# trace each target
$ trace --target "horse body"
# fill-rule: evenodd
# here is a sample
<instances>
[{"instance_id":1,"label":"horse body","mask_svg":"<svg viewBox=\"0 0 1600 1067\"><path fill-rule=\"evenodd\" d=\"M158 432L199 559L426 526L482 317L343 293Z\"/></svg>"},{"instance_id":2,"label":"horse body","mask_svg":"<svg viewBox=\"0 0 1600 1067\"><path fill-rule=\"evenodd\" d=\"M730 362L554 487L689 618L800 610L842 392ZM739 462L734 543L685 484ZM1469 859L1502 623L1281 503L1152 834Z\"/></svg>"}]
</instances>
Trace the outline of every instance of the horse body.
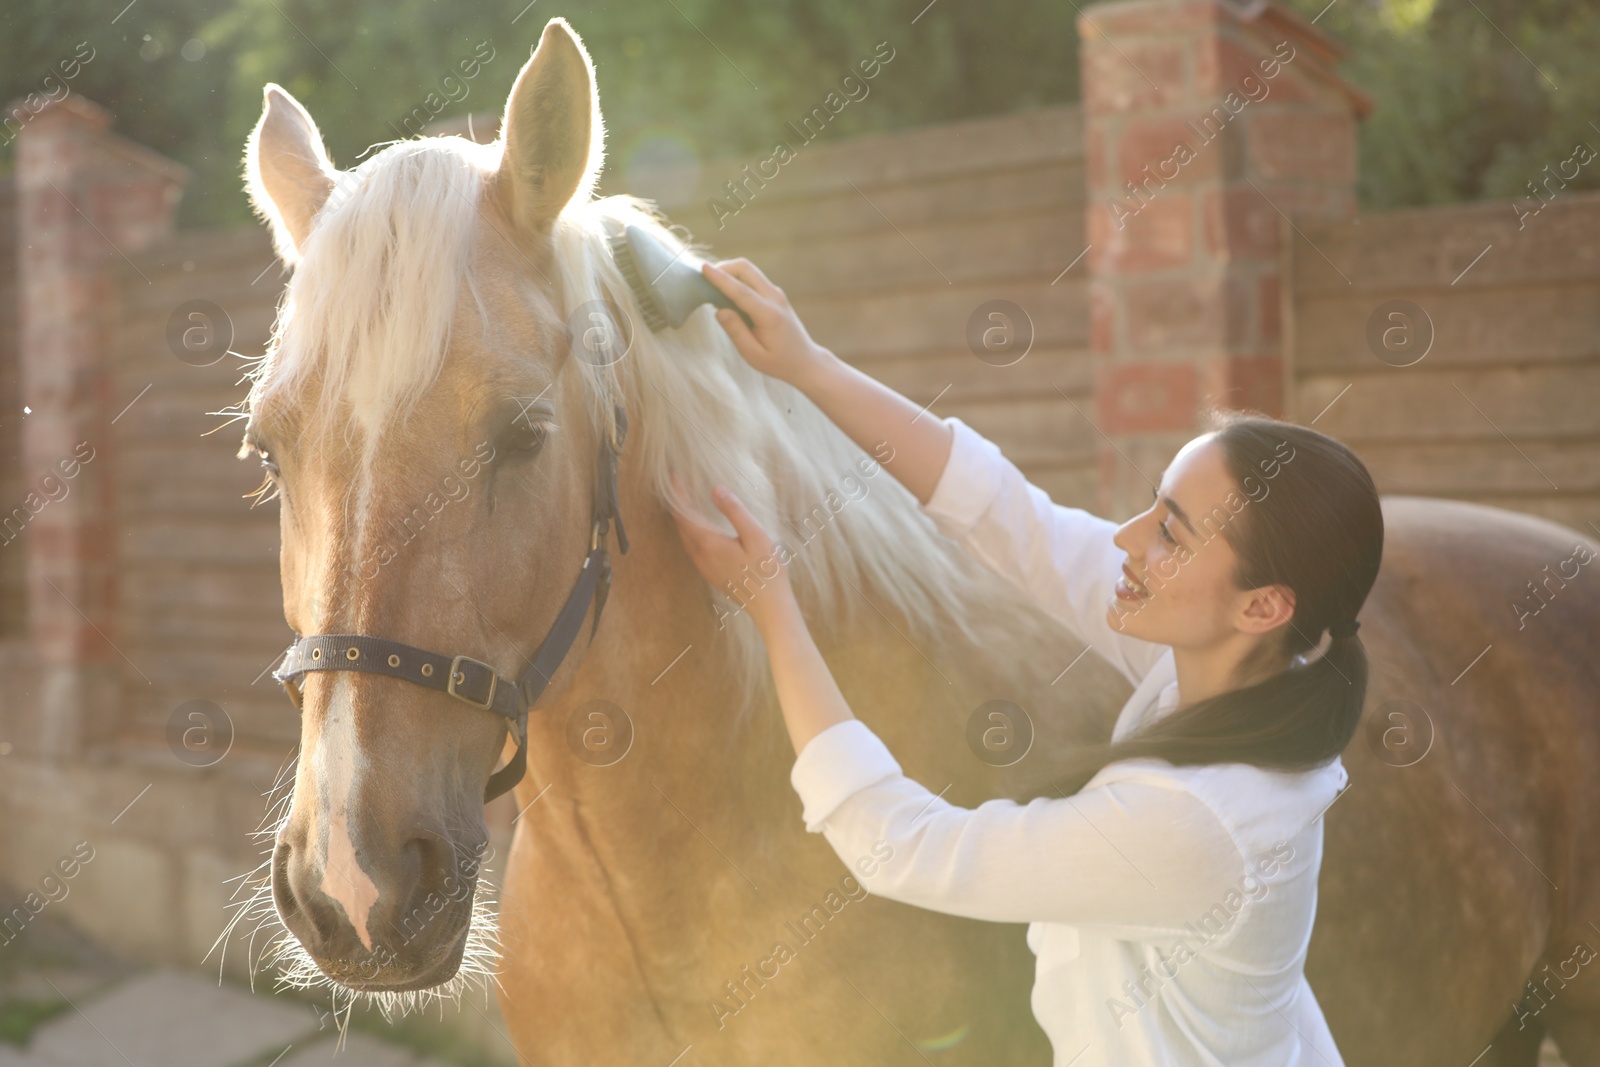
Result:
<instances>
[{"instance_id":1,"label":"horse body","mask_svg":"<svg viewBox=\"0 0 1600 1067\"><path fill-rule=\"evenodd\" d=\"M679 543L664 505L671 468L698 489L725 482L798 551L790 576L844 694L916 779L958 804L1022 793L1053 775L1052 755L1107 735L1129 685L933 529L904 488L880 473L801 395L750 370L704 313L667 338L636 331L623 359L594 362L574 346L573 310L628 307L627 287L604 251L607 227L635 221L669 233L627 198L588 201L598 157L598 111L588 57L558 19L512 89L502 152L437 138L393 146L343 175L332 172L308 115L273 95L250 149L254 187L287 258L304 257L248 406L253 446L281 458L285 615L299 633L353 631L476 656L512 677L549 626L584 556L596 442L620 402L633 423L618 476L629 535L599 627L562 662L534 715L500 914L502 1010L526 1063L844 1063L1039 1063L1046 1045L1028 1009L1033 967L1020 927L957 920L871 898L820 837L805 834L787 777L791 759L754 630L705 587ZM1531 619L1509 608L1581 541L1570 530L1488 508L1392 499L1383 572L1361 618L1373 667L1368 714L1410 700L1432 721L1433 747L1409 767L1361 739L1347 753L1352 785L1328 814L1321 905L1308 971L1347 1062L1462 1065L1493 1039L1538 967L1565 963L1597 914L1584 844L1592 837L1599 604L1579 572ZM304 975L399 1002L453 974L479 924L465 905L435 910L416 936L396 936L429 893L440 894L482 843L481 791L505 736L502 722L393 678L326 674L308 677L295 793L278 831L269 890ZM995 697L1026 708L1038 737L1012 768L990 768L965 745L968 716ZM1598 1063L1588 986L1569 979L1533 1022L1552 1025L1573 1064ZM487 444L491 455L418 540L384 556L380 537ZM622 758L597 760L581 741L596 699L622 710L633 738Z\"/></svg>"},{"instance_id":2,"label":"horse body","mask_svg":"<svg viewBox=\"0 0 1600 1067\"><path fill-rule=\"evenodd\" d=\"M1538 1044L1509 1053L1528 1029L1550 1027L1570 1064L1599 1063L1600 994L1569 965L1554 994L1524 1001L1525 982L1570 959L1580 943L1600 950L1600 901L1595 883L1596 769L1600 754L1600 662L1596 656L1600 614L1594 574L1558 570L1580 546L1593 554L1596 542L1553 523L1489 507L1415 498L1385 498L1385 563L1361 616L1371 667L1364 733L1345 752L1351 786L1329 814L1317 920L1307 973L1349 1063L1469 1063L1493 1041L1497 1047L1482 1063L1535 1064ZM1399 745L1383 746L1383 730L1394 729Z\"/></svg>"}]
</instances>

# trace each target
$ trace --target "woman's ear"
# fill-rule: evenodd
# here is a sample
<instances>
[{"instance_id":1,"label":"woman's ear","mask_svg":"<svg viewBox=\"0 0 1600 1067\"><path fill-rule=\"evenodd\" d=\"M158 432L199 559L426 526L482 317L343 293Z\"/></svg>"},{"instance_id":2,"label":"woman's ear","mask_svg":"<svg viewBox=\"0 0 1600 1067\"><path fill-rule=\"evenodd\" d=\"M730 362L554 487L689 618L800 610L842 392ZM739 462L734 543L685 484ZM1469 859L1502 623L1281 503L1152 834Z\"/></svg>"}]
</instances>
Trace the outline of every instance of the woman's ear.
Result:
<instances>
[{"instance_id":1,"label":"woman's ear","mask_svg":"<svg viewBox=\"0 0 1600 1067\"><path fill-rule=\"evenodd\" d=\"M1259 588L1252 591L1238 622L1241 632L1256 634L1266 633L1292 620L1295 609L1296 599L1293 590L1282 583Z\"/></svg>"}]
</instances>

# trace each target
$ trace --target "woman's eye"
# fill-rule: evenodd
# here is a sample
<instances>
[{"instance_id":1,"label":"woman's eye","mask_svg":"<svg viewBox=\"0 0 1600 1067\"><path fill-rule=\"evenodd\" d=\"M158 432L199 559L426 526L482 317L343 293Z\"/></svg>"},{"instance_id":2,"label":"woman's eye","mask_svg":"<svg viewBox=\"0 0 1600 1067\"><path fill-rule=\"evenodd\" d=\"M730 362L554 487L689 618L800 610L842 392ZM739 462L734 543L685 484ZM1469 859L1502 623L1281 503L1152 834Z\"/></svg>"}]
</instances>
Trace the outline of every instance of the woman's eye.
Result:
<instances>
[{"instance_id":1,"label":"woman's eye","mask_svg":"<svg viewBox=\"0 0 1600 1067\"><path fill-rule=\"evenodd\" d=\"M1175 544L1176 542L1167 525L1166 521L1158 522L1158 527L1165 541Z\"/></svg>"}]
</instances>

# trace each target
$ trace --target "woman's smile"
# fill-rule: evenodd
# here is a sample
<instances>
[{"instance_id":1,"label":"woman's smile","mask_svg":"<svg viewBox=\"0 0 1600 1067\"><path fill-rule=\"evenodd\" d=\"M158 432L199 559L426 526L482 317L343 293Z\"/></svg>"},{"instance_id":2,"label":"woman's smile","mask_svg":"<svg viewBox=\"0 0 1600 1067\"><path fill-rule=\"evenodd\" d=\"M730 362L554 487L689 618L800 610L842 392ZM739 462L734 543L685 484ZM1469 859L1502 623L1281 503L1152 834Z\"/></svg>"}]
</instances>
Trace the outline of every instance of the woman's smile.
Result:
<instances>
[{"instance_id":1,"label":"woman's smile","mask_svg":"<svg viewBox=\"0 0 1600 1067\"><path fill-rule=\"evenodd\" d=\"M1148 599L1151 595L1150 591L1146 585L1138 580L1128 565L1124 563L1122 570L1122 574L1114 588L1115 594L1119 599L1127 601L1140 601Z\"/></svg>"}]
</instances>

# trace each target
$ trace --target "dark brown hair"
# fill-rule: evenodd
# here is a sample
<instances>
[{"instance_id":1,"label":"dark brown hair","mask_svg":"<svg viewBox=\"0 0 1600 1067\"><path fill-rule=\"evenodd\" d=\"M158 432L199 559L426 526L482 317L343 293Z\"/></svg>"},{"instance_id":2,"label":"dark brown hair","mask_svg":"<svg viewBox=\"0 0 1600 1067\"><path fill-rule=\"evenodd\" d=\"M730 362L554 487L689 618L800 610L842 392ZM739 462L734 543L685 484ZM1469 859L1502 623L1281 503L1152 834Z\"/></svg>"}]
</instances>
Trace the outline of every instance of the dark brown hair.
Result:
<instances>
[{"instance_id":1,"label":"dark brown hair","mask_svg":"<svg viewBox=\"0 0 1600 1067\"><path fill-rule=\"evenodd\" d=\"M1295 612L1277 639L1263 642L1251 667L1289 659L1290 666L1262 680L1183 707L1145 725L1126 738L1076 753L1067 777L1039 795L1056 796L1074 793L1107 764L1126 759L1155 758L1177 765L1239 762L1277 770L1304 770L1327 763L1342 751L1359 726L1369 669L1362 641L1355 633L1333 637L1321 656L1309 657L1329 627L1342 634L1356 616L1375 582L1382 556L1383 520L1378 494L1366 467L1347 446L1317 431L1252 412L1211 411L1206 422L1234 480L1251 501L1221 531L1238 556L1233 582L1242 590L1282 583L1295 593ZM1259 500L1251 487L1269 486Z\"/></svg>"}]
</instances>

